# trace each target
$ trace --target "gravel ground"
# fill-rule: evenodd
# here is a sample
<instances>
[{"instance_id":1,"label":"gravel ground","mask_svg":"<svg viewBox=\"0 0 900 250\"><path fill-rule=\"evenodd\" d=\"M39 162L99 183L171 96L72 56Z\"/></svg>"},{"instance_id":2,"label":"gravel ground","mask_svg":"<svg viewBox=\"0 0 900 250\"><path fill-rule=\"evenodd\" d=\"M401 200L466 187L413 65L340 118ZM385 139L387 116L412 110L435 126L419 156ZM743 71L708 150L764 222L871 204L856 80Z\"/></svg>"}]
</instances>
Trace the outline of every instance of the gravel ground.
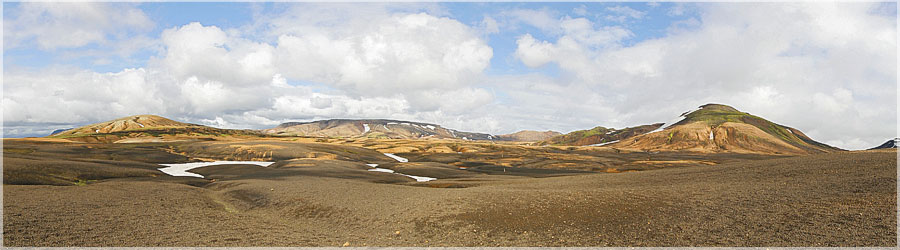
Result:
<instances>
[{"instance_id":1,"label":"gravel ground","mask_svg":"<svg viewBox=\"0 0 900 250\"><path fill-rule=\"evenodd\" d=\"M896 210L897 151L873 152L849 152L624 173L596 173L544 178L480 174L426 183L404 182L394 174L366 172L355 163L342 166L339 160L327 161L337 167L323 167L303 161L258 171L213 166L196 170L210 174L218 172L218 180L183 177L126 177L101 180L81 186L3 185L3 246L493 246L897 246ZM353 178L334 178L345 174Z\"/></svg>"}]
</instances>

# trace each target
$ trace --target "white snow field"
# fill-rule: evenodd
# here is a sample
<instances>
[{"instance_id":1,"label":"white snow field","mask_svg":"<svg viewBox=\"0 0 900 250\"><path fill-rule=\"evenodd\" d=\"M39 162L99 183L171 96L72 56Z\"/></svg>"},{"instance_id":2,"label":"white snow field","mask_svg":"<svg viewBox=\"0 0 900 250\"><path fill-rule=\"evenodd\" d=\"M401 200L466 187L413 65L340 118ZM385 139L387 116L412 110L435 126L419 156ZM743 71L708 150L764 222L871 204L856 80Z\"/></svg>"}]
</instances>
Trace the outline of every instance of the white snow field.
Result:
<instances>
[{"instance_id":1,"label":"white snow field","mask_svg":"<svg viewBox=\"0 0 900 250\"><path fill-rule=\"evenodd\" d=\"M366 164L372 167L374 168L367 171L381 172L397 174L415 179L418 182L424 182L428 181L437 180L437 178L427 177L409 175L396 172L390 169L381 168L377 168L378 164Z\"/></svg>"},{"instance_id":2,"label":"white snow field","mask_svg":"<svg viewBox=\"0 0 900 250\"><path fill-rule=\"evenodd\" d=\"M399 162L408 162L408 159L401 157L395 155L390 153L385 153L383 154L394 159L398 161Z\"/></svg>"},{"instance_id":3,"label":"white snow field","mask_svg":"<svg viewBox=\"0 0 900 250\"><path fill-rule=\"evenodd\" d=\"M698 110L699 110L699 108L697 109L693 109L683 113L677 117L668 122L664 123L663 125L656 129L645 134L648 134L656 132L661 131L665 128L681 121L686 118L686 115Z\"/></svg>"},{"instance_id":4,"label":"white snow field","mask_svg":"<svg viewBox=\"0 0 900 250\"><path fill-rule=\"evenodd\" d=\"M188 170L201 167L215 165L240 164L248 164L262 166L262 167L267 167L275 162L248 161L215 161L213 162L198 162L186 163L164 164L158 164L167 167L161 168L159 170L169 175L174 176L185 176L192 177L205 178L203 176L195 173L185 172Z\"/></svg>"}]
</instances>

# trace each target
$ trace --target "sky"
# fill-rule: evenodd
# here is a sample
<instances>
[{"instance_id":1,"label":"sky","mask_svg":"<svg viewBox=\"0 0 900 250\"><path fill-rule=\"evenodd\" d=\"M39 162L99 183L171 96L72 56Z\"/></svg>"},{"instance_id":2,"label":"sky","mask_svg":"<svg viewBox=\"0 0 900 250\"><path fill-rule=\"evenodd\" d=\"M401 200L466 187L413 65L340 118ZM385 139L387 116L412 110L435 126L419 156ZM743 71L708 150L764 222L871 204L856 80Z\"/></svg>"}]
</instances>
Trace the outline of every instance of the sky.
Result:
<instances>
[{"instance_id":1,"label":"sky","mask_svg":"<svg viewBox=\"0 0 900 250\"><path fill-rule=\"evenodd\" d=\"M527 130L567 132L599 126L619 128L662 122L706 103L721 103L802 131L815 140L846 149L869 149L897 136L897 3L672 3L668 2L474 3L3 3L3 137L45 136L52 131L139 114L154 114L180 121L226 128L266 129L288 121L307 121L335 118L386 118L434 123L457 130L498 134Z\"/></svg>"}]
</instances>

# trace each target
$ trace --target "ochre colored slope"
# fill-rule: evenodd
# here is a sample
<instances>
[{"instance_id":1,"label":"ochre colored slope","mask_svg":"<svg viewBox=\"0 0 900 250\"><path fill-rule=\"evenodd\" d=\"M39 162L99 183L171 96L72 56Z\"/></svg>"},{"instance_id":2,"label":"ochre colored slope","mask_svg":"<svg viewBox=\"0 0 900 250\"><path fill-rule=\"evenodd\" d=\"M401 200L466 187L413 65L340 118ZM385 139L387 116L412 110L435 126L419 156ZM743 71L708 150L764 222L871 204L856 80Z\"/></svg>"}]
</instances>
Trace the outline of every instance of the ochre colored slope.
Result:
<instances>
[{"instance_id":1,"label":"ochre colored slope","mask_svg":"<svg viewBox=\"0 0 900 250\"><path fill-rule=\"evenodd\" d=\"M806 154L840 151L841 150L815 141L796 129L776 124L762 118L747 113L741 112L729 106L716 104L708 104L700 107L700 109L687 114L684 119L660 131L641 135L608 145L615 148L648 151L675 150L703 152L725 152L799 155Z\"/></svg>"},{"instance_id":2,"label":"ochre colored slope","mask_svg":"<svg viewBox=\"0 0 900 250\"><path fill-rule=\"evenodd\" d=\"M60 137L82 135L105 133L110 133L137 130L145 130L167 128L202 127L199 125L177 122L166 118L154 115L137 115L89 125L69 130L53 135L55 137Z\"/></svg>"},{"instance_id":3,"label":"ochre colored slope","mask_svg":"<svg viewBox=\"0 0 900 250\"><path fill-rule=\"evenodd\" d=\"M607 128L600 126L587 130L580 130L571 132L566 134L553 137L537 143L537 145L557 145L578 146L582 146L607 143L627 139L637 135L643 134L655 130L664 124L661 123L631 127L618 130L611 128Z\"/></svg>"},{"instance_id":4,"label":"ochre colored slope","mask_svg":"<svg viewBox=\"0 0 900 250\"><path fill-rule=\"evenodd\" d=\"M554 131L543 131L545 132L528 130L523 130L510 134L498 135L497 139L501 140L514 141L540 141L548 139L557 136L562 135L561 133Z\"/></svg>"},{"instance_id":5,"label":"ochre colored slope","mask_svg":"<svg viewBox=\"0 0 900 250\"><path fill-rule=\"evenodd\" d=\"M451 138L469 140L493 140L492 136L488 134L464 132L446 128L436 124L393 120L376 119L364 120L337 119L308 122L292 122L284 123L274 128L262 130L265 134L281 136L300 136L357 138L407 139L442 138Z\"/></svg>"}]
</instances>

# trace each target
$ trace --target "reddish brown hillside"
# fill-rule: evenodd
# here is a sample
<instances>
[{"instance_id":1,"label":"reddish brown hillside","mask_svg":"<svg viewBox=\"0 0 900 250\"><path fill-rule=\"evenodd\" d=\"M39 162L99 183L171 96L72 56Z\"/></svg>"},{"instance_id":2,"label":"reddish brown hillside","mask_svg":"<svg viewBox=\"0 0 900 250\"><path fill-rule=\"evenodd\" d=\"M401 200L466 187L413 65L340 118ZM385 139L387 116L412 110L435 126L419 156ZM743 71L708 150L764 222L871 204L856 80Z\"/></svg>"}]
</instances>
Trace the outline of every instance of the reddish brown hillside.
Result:
<instances>
[{"instance_id":1,"label":"reddish brown hillside","mask_svg":"<svg viewBox=\"0 0 900 250\"><path fill-rule=\"evenodd\" d=\"M776 124L762 118L735 109L729 106L716 104L702 105L698 110L684 114L680 121L664 128L663 130L637 136L632 138L608 145L609 147L647 151L674 150L704 152L726 152L800 155L804 154L830 152L842 150L815 141L796 129Z\"/></svg>"},{"instance_id":2,"label":"reddish brown hillside","mask_svg":"<svg viewBox=\"0 0 900 250\"><path fill-rule=\"evenodd\" d=\"M499 140L510 141L540 141L548 139L562 134L560 132L552 131L543 131L545 132L527 130L523 130L515 133L510 134L498 135L495 137Z\"/></svg>"},{"instance_id":3,"label":"reddish brown hillside","mask_svg":"<svg viewBox=\"0 0 900 250\"><path fill-rule=\"evenodd\" d=\"M124 131L157 129L170 128L201 127L200 125L191 124L174 121L166 118L154 115L136 115L99 123L88 125L54 134L53 137L62 137L79 135L83 135L103 133L111 133Z\"/></svg>"}]
</instances>

